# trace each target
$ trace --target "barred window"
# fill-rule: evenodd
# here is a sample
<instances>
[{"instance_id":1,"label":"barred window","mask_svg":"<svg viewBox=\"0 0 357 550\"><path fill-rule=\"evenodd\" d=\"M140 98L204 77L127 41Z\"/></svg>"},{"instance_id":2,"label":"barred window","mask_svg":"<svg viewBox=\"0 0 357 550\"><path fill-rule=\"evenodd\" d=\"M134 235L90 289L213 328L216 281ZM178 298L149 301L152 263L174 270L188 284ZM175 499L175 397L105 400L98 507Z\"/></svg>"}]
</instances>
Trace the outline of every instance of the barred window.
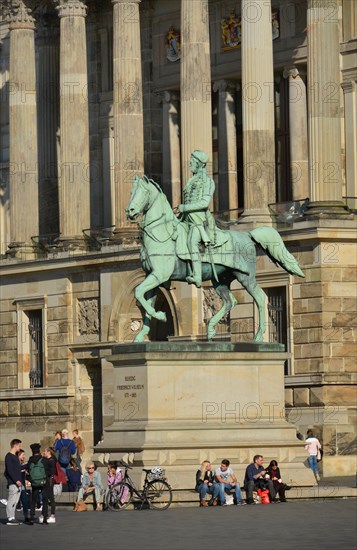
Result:
<instances>
[{"instance_id":1,"label":"barred window","mask_svg":"<svg viewBox=\"0 0 357 550\"><path fill-rule=\"evenodd\" d=\"M30 384L30 388L43 387L44 375L43 348L43 338L42 315L42 310L32 310L27 313L29 320L28 329L30 337L30 368L29 372Z\"/></svg>"}]
</instances>

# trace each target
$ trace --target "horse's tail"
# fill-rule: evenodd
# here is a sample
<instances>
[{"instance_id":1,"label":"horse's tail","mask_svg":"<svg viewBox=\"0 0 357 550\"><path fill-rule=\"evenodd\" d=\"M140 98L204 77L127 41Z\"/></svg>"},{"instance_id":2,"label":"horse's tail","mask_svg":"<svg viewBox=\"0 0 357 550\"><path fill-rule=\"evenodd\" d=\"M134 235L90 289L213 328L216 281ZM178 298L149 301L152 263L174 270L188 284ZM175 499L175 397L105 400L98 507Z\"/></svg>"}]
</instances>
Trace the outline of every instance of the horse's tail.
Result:
<instances>
[{"instance_id":1,"label":"horse's tail","mask_svg":"<svg viewBox=\"0 0 357 550\"><path fill-rule=\"evenodd\" d=\"M259 227L251 231L249 234L255 243L259 244L274 263L279 265L292 275L297 275L301 277L305 277L297 261L291 253L287 249L282 239L279 234L273 227Z\"/></svg>"}]
</instances>

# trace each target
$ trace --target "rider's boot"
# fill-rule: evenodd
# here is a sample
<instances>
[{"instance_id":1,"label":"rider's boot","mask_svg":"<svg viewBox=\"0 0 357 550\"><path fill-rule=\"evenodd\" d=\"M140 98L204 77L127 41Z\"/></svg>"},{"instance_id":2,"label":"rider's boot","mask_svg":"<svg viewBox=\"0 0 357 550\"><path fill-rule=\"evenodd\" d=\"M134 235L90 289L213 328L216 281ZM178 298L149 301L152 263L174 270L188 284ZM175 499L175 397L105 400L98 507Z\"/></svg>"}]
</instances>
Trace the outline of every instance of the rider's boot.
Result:
<instances>
[{"instance_id":1,"label":"rider's boot","mask_svg":"<svg viewBox=\"0 0 357 550\"><path fill-rule=\"evenodd\" d=\"M197 288L201 288L202 276L202 272L201 261L199 260L192 260L193 275L191 277L191 275L186 277L186 281L190 284L195 284Z\"/></svg>"}]
</instances>

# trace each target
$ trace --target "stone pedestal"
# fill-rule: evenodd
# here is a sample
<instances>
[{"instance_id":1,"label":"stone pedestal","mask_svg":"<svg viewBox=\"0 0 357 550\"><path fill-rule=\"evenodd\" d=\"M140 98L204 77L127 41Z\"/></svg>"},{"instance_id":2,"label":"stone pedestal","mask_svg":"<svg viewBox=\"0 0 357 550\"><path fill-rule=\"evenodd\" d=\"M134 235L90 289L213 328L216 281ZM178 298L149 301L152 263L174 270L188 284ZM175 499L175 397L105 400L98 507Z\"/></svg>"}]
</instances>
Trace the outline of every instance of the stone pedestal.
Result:
<instances>
[{"instance_id":1,"label":"stone pedestal","mask_svg":"<svg viewBox=\"0 0 357 550\"><path fill-rule=\"evenodd\" d=\"M141 344L123 344L112 347L112 355L103 360L102 379L104 440L98 448L97 452L110 454L110 459L119 459L126 453L134 453L134 466L149 467L159 464L164 467L173 488L188 488L195 472L202 460L207 459L217 466L223 458L228 458L236 471L239 481L243 479L245 469L256 453L262 453L267 463L272 459L277 459L288 483L314 484L312 473L304 464L307 455L303 445L296 437L296 429L284 419L284 381L283 366L286 355L279 344L247 344L182 342L170 343L149 342Z\"/></svg>"}]
</instances>

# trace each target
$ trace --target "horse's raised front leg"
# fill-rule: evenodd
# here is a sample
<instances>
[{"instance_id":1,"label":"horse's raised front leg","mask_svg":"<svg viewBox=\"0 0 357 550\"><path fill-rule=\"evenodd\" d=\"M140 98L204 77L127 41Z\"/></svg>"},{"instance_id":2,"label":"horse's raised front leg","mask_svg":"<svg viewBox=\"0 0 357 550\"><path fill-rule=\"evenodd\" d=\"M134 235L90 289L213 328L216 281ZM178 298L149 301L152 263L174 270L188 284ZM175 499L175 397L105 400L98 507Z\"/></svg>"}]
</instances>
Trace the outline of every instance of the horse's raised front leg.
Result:
<instances>
[{"instance_id":1,"label":"horse's raised front leg","mask_svg":"<svg viewBox=\"0 0 357 550\"><path fill-rule=\"evenodd\" d=\"M213 285L217 293L222 300L223 304L222 308L211 318L208 324L207 335L208 340L212 340L216 333L215 328L219 322L231 309L237 305L237 301L233 294L227 285L221 284L214 281Z\"/></svg>"},{"instance_id":2,"label":"horse's raised front leg","mask_svg":"<svg viewBox=\"0 0 357 550\"><path fill-rule=\"evenodd\" d=\"M142 306L146 312L149 317L153 317L161 321L166 321L166 314L160 311L158 312L155 310L150 300L145 299L145 294L150 291L157 288L158 286L166 281L158 279L153 273L150 273L142 283L138 285L135 289L135 297Z\"/></svg>"},{"instance_id":3,"label":"horse's raised front leg","mask_svg":"<svg viewBox=\"0 0 357 550\"><path fill-rule=\"evenodd\" d=\"M236 275L238 280L247 291L252 297L258 308L259 322L258 329L254 337L254 341L262 341L266 330L266 324L265 307L266 295L259 285L257 283L255 277L245 275L237 272Z\"/></svg>"},{"instance_id":4,"label":"horse's raised front leg","mask_svg":"<svg viewBox=\"0 0 357 550\"><path fill-rule=\"evenodd\" d=\"M143 342L146 335L149 334L150 330L151 322L151 316L145 311L143 323L143 326L139 333L135 336L134 341L135 342ZM154 307L156 298L157 296L157 288L155 288L148 292L147 300L151 307Z\"/></svg>"}]
</instances>

